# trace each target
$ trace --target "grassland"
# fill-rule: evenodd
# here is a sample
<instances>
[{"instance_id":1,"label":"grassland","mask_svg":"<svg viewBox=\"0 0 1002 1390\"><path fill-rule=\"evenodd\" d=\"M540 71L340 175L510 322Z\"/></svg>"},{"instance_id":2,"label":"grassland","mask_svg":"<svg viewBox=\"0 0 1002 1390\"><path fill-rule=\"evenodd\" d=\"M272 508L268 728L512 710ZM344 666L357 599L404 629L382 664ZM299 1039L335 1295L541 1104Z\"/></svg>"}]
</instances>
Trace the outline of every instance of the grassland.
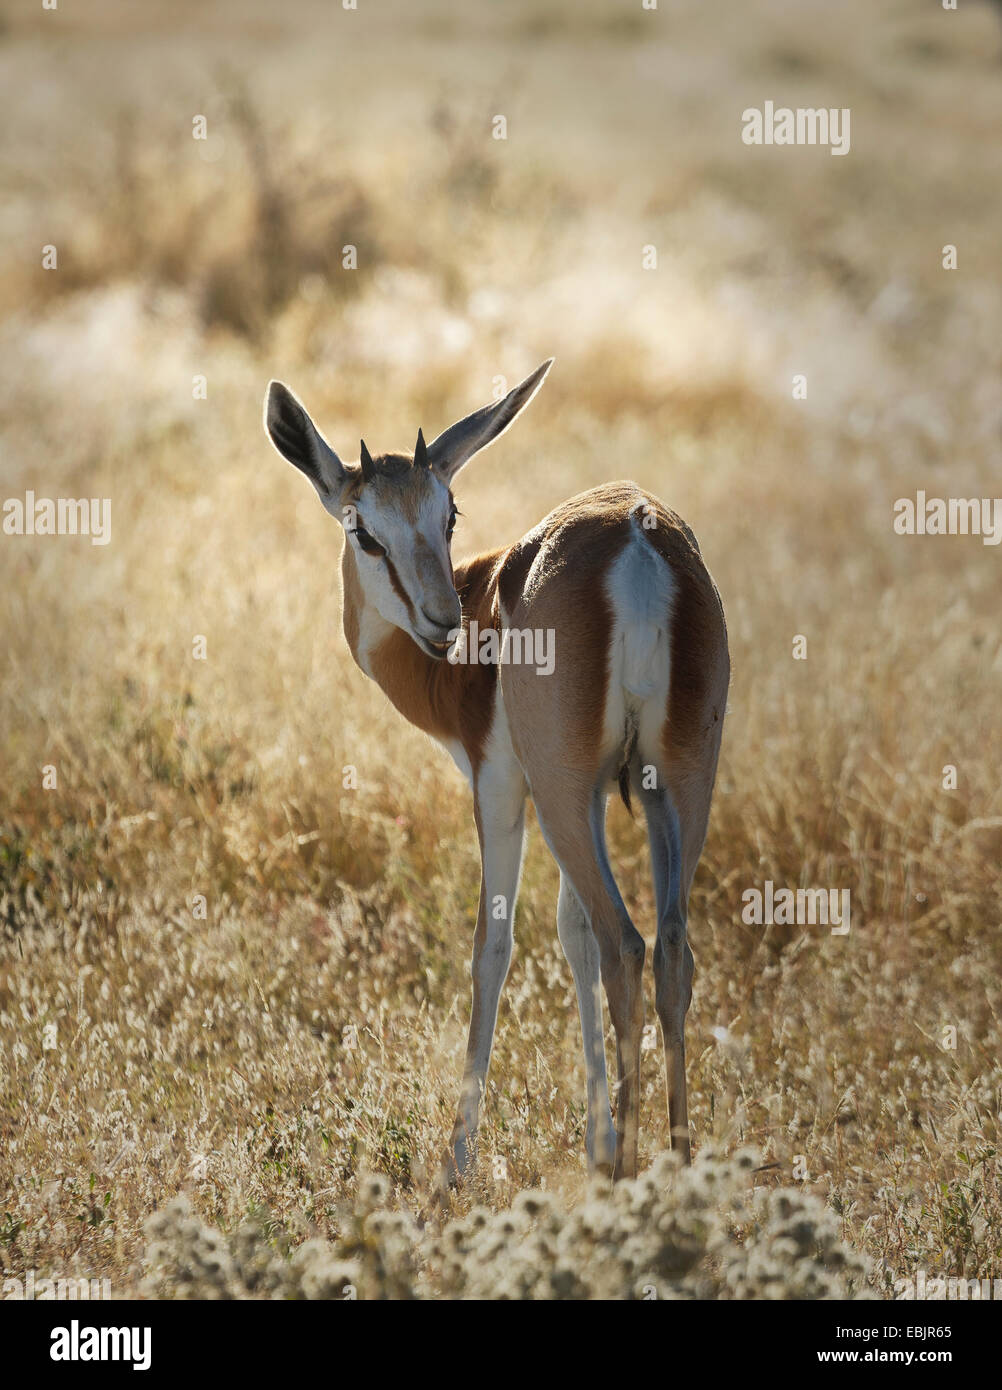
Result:
<instances>
[{"instance_id":1,"label":"grassland","mask_svg":"<svg viewBox=\"0 0 1002 1390\"><path fill-rule=\"evenodd\" d=\"M896 536L891 511L899 496L995 496L999 490L1002 34L990 6L798 5L748 0L724 24L713 7L613 3L316 5L104 3L80 12L0 9L5 142L0 164L1 494L111 498L113 539L0 537L0 1268L108 1275L119 1293L138 1287L147 1219L179 1192L224 1232L255 1216L285 1244L336 1234L363 1171L385 1174L390 1205L431 1226L441 1219L432 1182L453 1115L465 1038L478 863L468 791L441 751L400 720L351 662L339 626L339 531L261 434L261 399L269 376L289 380L342 453L410 446L419 424L433 433L552 354L557 364L523 422L461 477L458 554L516 538L564 496L614 477L631 477L679 511L696 531L727 610L734 672L715 805L689 916L697 975L688 1027L694 1147L759 1150L758 1186L798 1183L830 1208L880 1290L913 1271L1002 1277L999 1133L1002 1098L1002 796L999 789L1000 551L971 536ZM544 1186L572 1206L585 1188L583 1080L572 980L555 935L556 870L532 832L481 1140L481 1165L452 1208L505 1210L520 1189ZM852 109L852 152L743 146L740 112L765 101ZM744 924L741 893L765 883L851 889L852 932ZM652 890L644 837L619 806L609 813L613 862L636 923L652 941ZM643 1162L668 1145L659 1048L644 1053ZM58 270L41 269L43 245L58 247Z\"/></svg>"}]
</instances>

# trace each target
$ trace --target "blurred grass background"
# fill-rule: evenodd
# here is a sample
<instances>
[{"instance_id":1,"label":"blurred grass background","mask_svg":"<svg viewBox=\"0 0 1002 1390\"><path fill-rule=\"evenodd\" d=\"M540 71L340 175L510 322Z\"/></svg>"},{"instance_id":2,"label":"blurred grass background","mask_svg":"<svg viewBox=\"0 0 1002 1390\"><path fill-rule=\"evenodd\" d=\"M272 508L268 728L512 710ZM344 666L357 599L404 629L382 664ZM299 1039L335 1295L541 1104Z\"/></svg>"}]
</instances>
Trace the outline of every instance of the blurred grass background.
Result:
<instances>
[{"instance_id":1,"label":"blurred grass background","mask_svg":"<svg viewBox=\"0 0 1002 1390\"><path fill-rule=\"evenodd\" d=\"M696 1144L755 1142L788 1182L798 1154L850 1240L874 1259L874 1286L912 1270L1002 1275L999 1180L1000 1036L999 550L970 537L896 537L891 511L898 496L996 496L999 476L1002 33L994 6L748 1L729 10L664 1L426 4L111 3L74 10L0 6L4 134L0 164L1 493L112 498L112 542L0 536L0 1262L5 1270L79 1268L133 1286L146 1215L183 1185L204 1216L228 1228L255 1210L293 1237L332 1230L362 1166L383 1168L401 1205L432 1220L431 1182L462 1072L478 863L468 792L446 757L400 719L352 664L339 627L339 531L260 432L267 378L289 380L342 454L411 446L553 354L557 364L524 422L461 477L457 554L513 540L568 494L628 476L681 512L698 535L728 612L734 676L714 813L690 912L697 971L690 1023L690 1100ZM583 1076L572 982L555 937L556 869L532 838L481 1143L507 1160L507 1183L484 1168L457 1203L505 1204L517 1188L544 1182L573 1196L584 1175ZM773 882L852 889L851 937L742 924L741 892ZM851 108L851 152L744 146L740 113L765 102ZM653 939L647 845L619 808L609 817L615 867L638 927ZM659 1049L645 1053L644 1153L668 1143ZM791 659L793 635L808 636L808 661ZM59 270L40 268L44 244L58 247ZM341 789L345 764L359 768L359 790ZM942 269L945 244L958 246L959 270Z\"/></svg>"}]
</instances>

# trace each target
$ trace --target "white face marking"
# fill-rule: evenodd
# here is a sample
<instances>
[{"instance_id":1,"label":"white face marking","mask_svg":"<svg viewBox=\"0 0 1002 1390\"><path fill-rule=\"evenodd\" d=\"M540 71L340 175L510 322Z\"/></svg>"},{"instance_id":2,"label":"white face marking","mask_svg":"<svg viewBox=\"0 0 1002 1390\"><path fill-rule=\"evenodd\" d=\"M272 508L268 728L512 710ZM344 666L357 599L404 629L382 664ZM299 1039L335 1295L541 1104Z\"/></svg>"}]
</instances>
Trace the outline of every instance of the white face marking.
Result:
<instances>
[{"instance_id":1,"label":"white face marking","mask_svg":"<svg viewBox=\"0 0 1002 1390\"><path fill-rule=\"evenodd\" d=\"M452 504L447 484L427 469L420 474L397 481L382 479L363 488L353 517L347 520L348 542L353 548L364 600L387 622L407 632L427 654L445 656L432 645L444 642L449 631L461 625L461 605L452 579L447 527ZM387 554L368 554L354 531L356 522Z\"/></svg>"}]
</instances>

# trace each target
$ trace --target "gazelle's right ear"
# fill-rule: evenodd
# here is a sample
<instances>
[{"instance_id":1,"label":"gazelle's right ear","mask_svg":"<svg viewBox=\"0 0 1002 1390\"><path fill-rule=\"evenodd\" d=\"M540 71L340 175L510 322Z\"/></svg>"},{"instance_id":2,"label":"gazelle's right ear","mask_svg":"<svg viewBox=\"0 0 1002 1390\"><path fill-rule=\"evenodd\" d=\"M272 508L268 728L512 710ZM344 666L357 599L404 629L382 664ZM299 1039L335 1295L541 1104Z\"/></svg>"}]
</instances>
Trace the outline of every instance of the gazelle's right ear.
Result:
<instances>
[{"instance_id":1,"label":"gazelle's right ear","mask_svg":"<svg viewBox=\"0 0 1002 1390\"><path fill-rule=\"evenodd\" d=\"M273 379L269 385L265 404L264 421L266 432L279 453L303 472L314 485L327 510L340 518L338 499L347 475L341 460L317 430L304 406L287 386Z\"/></svg>"},{"instance_id":2,"label":"gazelle's right ear","mask_svg":"<svg viewBox=\"0 0 1002 1390\"><path fill-rule=\"evenodd\" d=\"M487 405L448 428L427 446L427 461L449 482L472 456L503 434L534 396L553 362L551 357L500 400Z\"/></svg>"}]
</instances>

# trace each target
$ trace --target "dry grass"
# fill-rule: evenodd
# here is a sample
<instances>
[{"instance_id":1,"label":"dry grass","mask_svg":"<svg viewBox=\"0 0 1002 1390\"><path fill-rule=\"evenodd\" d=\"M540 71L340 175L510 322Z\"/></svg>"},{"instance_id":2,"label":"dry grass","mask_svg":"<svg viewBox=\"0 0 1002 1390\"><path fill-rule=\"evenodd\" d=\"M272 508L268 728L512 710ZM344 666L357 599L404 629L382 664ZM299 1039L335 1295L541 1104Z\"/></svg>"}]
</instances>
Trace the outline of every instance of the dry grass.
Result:
<instances>
[{"instance_id":1,"label":"dry grass","mask_svg":"<svg viewBox=\"0 0 1002 1390\"><path fill-rule=\"evenodd\" d=\"M436 1228L433 1176L452 1117L463 1053L478 868L468 793L442 753L402 722L352 665L338 626L338 530L262 439L259 402L270 375L291 380L340 449L404 447L554 353L558 364L524 422L461 479L458 552L513 539L567 494L624 475L664 497L695 529L728 609L734 676L714 813L689 919L697 970L689 1030L691 1115L697 1149L754 1143L765 1157L758 1184L793 1183L797 1155L850 1245L871 1258L875 1288L911 1270L1002 1276L999 694L999 550L970 537L898 538L890 525L897 496L998 494L1000 34L989 7L950 14L915 4L814 6L807 30L770 0L746 4L728 31L697 6L509 5L284 6L136 7L107 2L78 13L6 13L0 71L10 98L0 217L17 251L0 274L3 495L110 496L113 543L0 536L0 1266L110 1276L119 1293L139 1287L146 1218L183 1189L205 1221L234 1232L250 1215L283 1243L335 1236L364 1169L387 1175L393 1205ZM583 1082L572 982L555 936L556 871L535 834L528 855L476 1174L454 1207L505 1210L519 1189L544 1185L572 1204L584 1191ZM765 100L852 107L852 154L742 146L740 111ZM852 934L744 925L741 892L764 882L851 888ZM635 920L651 941L652 893L643 837L618 808L609 820L615 867ZM667 1145L658 1049L645 1053L644 1159ZM209 161L189 135L195 113L209 117ZM35 269L47 242L59 246L59 271ZM509 115L508 142L488 138L494 113ZM939 268L944 243L959 245L960 270ZM792 373L808 374L808 401L791 400ZM359 271L340 269L344 243L359 246ZM659 270L639 268L646 243L658 245ZM193 374L208 376L208 400L191 399ZM359 790L342 791L344 765L358 767ZM796 633L808 636L808 661L791 658Z\"/></svg>"}]
</instances>

